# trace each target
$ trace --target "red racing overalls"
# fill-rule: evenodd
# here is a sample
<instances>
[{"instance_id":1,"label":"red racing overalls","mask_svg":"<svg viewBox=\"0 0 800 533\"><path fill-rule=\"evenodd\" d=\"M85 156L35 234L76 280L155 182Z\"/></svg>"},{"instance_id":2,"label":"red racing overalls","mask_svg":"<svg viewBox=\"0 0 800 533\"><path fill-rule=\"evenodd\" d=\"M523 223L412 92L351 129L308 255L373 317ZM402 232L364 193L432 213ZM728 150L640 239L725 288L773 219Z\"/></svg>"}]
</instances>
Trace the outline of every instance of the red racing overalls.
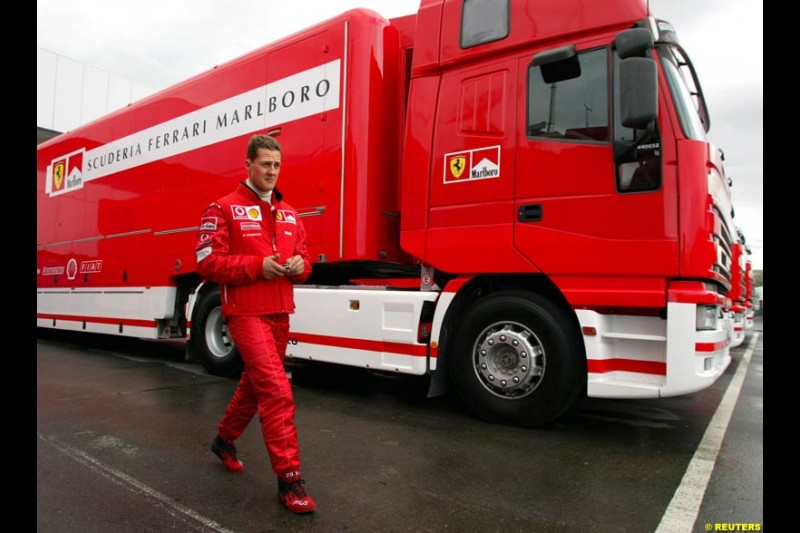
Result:
<instances>
[{"instance_id":1,"label":"red racing overalls","mask_svg":"<svg viewBox=\"0 0 800 533\"><path fill-rule=\"evenodd\" d=\"M219 436L227 442L233 442L242 434L254 415L259 412L263 438L275 473L280 478L299 476L300 462L296 427L294 422L295 406L291 386L283 365L289 335L289 314L294 312L293 284L305 281L311 273L303 226L294 209L283 201L277 189L273 189L272 204L264 201L242 181L232 193L211 204L202 215L196 250L198 273L204 279L219 284L222 298L222 311L232 337L245 365L236 390L219 424ZM262 259L279 253L278 263L299 254L304 260L304 272L300 275L269 280L262 276Z\"/></svg>"}]
</instances>

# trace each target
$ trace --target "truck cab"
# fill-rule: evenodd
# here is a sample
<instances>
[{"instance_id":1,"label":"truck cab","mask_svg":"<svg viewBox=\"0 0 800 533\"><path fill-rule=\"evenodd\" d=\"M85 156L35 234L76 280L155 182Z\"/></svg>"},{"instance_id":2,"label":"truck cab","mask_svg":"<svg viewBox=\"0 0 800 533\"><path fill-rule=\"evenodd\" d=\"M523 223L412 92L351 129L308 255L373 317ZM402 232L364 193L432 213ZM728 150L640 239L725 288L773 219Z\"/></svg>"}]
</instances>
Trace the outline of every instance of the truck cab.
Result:
<instances>
[{"instance_id":1,"label":"truck cab","mask_svg":"<svg viewBox=\"0 0 800 533\"><path fill-rule=\"evenodd\" d=\"M562 338L578 337L575 355L551 350L549 361L567 360L581 372L565 372L559 406L580 394L609 397L648 397L681 394L707 387L730 363L730 325L723 312L731 283L733 230L731 197L721 153L706 137L710 122L699 79L671 24L650 16L646 2L587 2L423 0L417 17L401 172L401 246L445 277L443 300L452 302L444 316L434 319L434 338L439 338L435 368L448 366L457 391L479 411L502 411L502 399L509 400L509 414L533 395L546 364L526 365L522 348L498 352L485 370L480 356L458 356L468 329L481 329L471 346L483 347L502 329L520 346L536 335L536 327L520 327L513 318L523 312L505 296L491 297L506 290L540 298L559 311ZM498 378L502 373L519 379L522 385ZM480 318L491 310L505 319ZM544 340L534 348L547 352ZM485 402L473 400L485 391Z\"/></svg>"}]
</instances>

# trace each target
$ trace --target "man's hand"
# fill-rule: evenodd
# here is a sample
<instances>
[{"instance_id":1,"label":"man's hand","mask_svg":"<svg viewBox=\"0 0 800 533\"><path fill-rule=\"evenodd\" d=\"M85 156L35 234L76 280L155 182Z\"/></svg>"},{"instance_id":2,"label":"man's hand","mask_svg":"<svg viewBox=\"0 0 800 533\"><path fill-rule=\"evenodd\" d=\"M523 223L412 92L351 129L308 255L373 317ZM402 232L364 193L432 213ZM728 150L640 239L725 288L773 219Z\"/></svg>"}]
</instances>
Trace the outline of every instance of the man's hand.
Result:
<instances>
[{"instance_id":1,"label":"man's hand","mask_svg":"<svg viewBox=\"0 0 800 533\"><path fill-rule=\"evenodd\" d=\"M296 255L287 259L285 263L285 272L287 275L294 276L302 274L304 271L304 261L300 255Z\"/></svg>"},{"instance_id":2,"label":"man's hand","mask_svg":"<svg viewBox=\"0 0 800 533\"><path fill-rule=\"evenodd\" d=\"M287 271L285 267L277 262L279 258L279 254L274 254L276 255L265 257L262 262L262 274L265 279L275 279L287 274Z\"/></svg>"}]
</instances>

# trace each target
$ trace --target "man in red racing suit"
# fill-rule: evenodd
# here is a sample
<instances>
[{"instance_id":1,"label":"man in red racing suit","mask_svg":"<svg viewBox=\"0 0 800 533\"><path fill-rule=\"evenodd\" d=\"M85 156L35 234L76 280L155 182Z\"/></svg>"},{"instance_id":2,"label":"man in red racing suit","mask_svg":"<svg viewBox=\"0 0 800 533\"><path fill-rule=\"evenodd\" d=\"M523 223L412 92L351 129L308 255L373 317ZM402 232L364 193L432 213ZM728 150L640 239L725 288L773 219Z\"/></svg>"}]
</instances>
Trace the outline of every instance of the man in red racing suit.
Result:
<instances>
[{"instance_id":1,"label":"man in red racing suit","mask_svg":"<svg viewBox=\"0 0 800 533\"><path fill-rule=\"evenodd\" d=\"M271 136L258 134L250 137L245 164L249 178L237 184L233 192L212 203L202 214L196 252L198 271L203 279L220 284L223 316L244 364L239 383L218 426L218 432L211 449L222 461L226 469L233 472L242 472L245 466L238 458L234 443L258 411L264 440L278 484L278 498L290 511L299 513L314 511L317 503L303 489L304 480L300 476L300 460L292 389L283 365L288 341L289 315L295 311L293 286L306 280L312 271L305 240L305 230L294 209L284 201L275 186L280 171L281 145Z\"/></svg>"}]
</instances>

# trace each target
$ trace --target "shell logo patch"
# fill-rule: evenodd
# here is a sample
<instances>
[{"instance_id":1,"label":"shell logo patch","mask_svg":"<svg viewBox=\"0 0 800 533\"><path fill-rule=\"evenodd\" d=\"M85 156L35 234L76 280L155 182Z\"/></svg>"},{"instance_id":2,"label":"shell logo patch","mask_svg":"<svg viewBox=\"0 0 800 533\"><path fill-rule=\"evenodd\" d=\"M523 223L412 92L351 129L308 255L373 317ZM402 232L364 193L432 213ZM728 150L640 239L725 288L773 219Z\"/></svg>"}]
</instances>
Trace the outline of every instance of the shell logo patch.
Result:
<instances>
[{"instance_id":1,"label":"shell logo patch","mask_svg":"<svg viewBox=\"0 0 800 533\"><path fill-rule=\"evenodd\" d=\"M239 220L262 221L262 214L259 206L247 206L231 205L233 220Z\"/></svg>"},{"instance_id":2,"label":"shell logo patch","mask_svg":"<svg viewBox=\"0 0 800 533\"><path fill-rule=\"evenodd\" d=\"M500 145L489 147L481 148L445 154L443 179L444 183L462 183L476 180L496 178L500 178Z\"/></svg>"},{"instance_id":3,"label":"shell logo patch","mask_svg":"<svg viewBox=\"0 0 800 533\"><path fill-rule=\"evenodd\" d=\"M74 280L76 276L78 269L77 262L75 258L70 258L67 264L67 269L66 269L68 280Z\"/></svg>"}]
</instances>

